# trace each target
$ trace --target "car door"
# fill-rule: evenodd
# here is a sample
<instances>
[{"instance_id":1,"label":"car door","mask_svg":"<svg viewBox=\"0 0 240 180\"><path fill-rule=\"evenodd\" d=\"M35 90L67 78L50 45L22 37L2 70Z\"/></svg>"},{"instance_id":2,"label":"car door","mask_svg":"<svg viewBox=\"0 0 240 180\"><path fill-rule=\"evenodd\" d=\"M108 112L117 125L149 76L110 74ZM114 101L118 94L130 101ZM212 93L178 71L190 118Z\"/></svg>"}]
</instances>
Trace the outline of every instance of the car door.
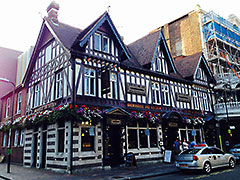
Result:
<instances>
[{"instance_id":1,"label":"car door","mask_svg":"<svg viewBox=\"0 0 240 180\"><path fill-rule=\"evenodd\" d=\"M212 149L207 147L207 148L204 149L201 154L201 158L203 162L203 163L207 161L206 160L210 162L212 167L213 167L217 166L216 162L217 163L214 158L215 154L214 156Z\"/></svg>"},{"instance_id":2,"label":"car door","mask_svg":"<svg viewBox=\"0 0 240 180\"><path fill-rule=\"evenodd\" d=\"M227 159L224 154L226 154L224 152L217 148L213 147L212 150L215 157L216 155L216 158L214 157L216 161L216 165L218 166L222 166L223 165L228 164Z\"/></svg>"}]
</instances>

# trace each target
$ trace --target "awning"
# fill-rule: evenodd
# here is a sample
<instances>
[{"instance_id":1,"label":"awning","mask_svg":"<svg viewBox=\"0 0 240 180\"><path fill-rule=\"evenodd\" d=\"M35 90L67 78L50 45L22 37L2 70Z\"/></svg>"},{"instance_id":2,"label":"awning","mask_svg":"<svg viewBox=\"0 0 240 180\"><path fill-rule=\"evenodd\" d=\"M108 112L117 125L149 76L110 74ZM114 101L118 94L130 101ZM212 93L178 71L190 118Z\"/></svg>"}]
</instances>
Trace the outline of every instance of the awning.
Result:
<instances>
[{"instance_id":1,"label":"awning","mask_svg":"<svg viewBox=\"0 0 240 180\"><path fill-rule=\"evenodd\" d=\"M178 120L182 121L183 119L183 118L180 113L173 111L167 111L167 112L163 114L162 119L171 119Z\"/></svg>"},{"instance_id":2,"label":"awning","mask_svg":"<svg viewBox=\"0 0 240 180\"><path fill-rule=\"evenodd\" d=\"M208 121L212 120L214 117L215 116L212 115L208 116L204 118L202 119L207 122Z\"/></svg>"}]
</instances>

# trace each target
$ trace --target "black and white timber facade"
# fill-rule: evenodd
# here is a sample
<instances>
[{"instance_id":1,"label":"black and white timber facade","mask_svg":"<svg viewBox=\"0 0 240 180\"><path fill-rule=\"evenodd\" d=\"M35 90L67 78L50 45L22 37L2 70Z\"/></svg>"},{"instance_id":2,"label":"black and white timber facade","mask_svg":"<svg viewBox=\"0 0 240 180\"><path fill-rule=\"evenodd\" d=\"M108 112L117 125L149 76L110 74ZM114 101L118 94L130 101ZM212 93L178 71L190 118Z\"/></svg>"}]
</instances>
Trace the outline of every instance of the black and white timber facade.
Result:
<instances>
[{"instance_id":1,"label":"black and white timber facade","mask_svg":"<svg viewBox=\"0 0 240 180\"><path fill-rule=\"evenodd\" d=\"M129 152L134 152L138 161L157 161L163 157L163 149L171 149L173 142L177 137L189 141L194 140L200 143L205 136L204 121L213 115L213 105L212 92L210 85L214 83L214 79L202 53L189 57L185 57L175 62L172 58L167 46L162 31L156 31L127 46L123 42L107 12L103 14L95 21L83 30L58 22L57 15L59 5L52 3L48 8L49 16L44 18L42 25L24 81L28 88L27 111L28 115L70 104L92 108L96 107L104 113L103 118L93 124L88 122L74 121L70 119L61 119L61 121L28 127L25 131L24 158L24 166L68 171L80 171L86 168L101 168L107 166L117 166L124 163L124 155ZM139 115L146 113L157 114L159 122L154 124L151 120L142 121L131 117L134 113Z\"/></svg>"}]
</instances>

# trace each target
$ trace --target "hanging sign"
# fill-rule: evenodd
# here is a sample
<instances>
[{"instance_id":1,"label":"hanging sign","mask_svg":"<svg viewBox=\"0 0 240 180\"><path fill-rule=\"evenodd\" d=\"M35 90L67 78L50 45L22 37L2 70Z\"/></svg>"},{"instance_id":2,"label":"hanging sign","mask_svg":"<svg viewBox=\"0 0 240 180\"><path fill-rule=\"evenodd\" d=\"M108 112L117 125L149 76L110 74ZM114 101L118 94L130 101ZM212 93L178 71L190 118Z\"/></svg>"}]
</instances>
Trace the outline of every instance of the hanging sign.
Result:
<instances>
[{"instance_id":1,"label":"hanging sign","mask_svg":"<svg viewBox=\"0 0 240 180\"><path fill-rule=\"evenodd\" d=\"M91 128L90 126L89 132L89 136L94 136L95 134L93 125Z\"/></svg>"}]
</instances>

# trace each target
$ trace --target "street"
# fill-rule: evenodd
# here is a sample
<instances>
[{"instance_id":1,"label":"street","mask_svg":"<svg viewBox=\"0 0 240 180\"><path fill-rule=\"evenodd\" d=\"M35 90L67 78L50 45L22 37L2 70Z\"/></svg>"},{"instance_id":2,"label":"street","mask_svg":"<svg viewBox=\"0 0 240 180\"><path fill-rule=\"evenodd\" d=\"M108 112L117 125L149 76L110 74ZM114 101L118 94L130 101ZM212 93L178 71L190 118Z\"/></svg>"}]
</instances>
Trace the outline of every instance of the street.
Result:
<instances>
[{"instance_id":1,"label":"street","mask_svg":"<svg viewBox=\"0 0 240 180\"><path fill-rule=\"evenodd\" d=\"M174 174L167 175L165 176L161 176L153 178L149 178L149 180L177 180L175 179L180 180L227 180L225 179L234 180L239 180L240 178L240 164L237 164L235 168L234 169L224 168L220 168L212 170L213 171L209 174L205 174L200 171L197 171L181 172Z\"/></svg>"}]
</instances>

